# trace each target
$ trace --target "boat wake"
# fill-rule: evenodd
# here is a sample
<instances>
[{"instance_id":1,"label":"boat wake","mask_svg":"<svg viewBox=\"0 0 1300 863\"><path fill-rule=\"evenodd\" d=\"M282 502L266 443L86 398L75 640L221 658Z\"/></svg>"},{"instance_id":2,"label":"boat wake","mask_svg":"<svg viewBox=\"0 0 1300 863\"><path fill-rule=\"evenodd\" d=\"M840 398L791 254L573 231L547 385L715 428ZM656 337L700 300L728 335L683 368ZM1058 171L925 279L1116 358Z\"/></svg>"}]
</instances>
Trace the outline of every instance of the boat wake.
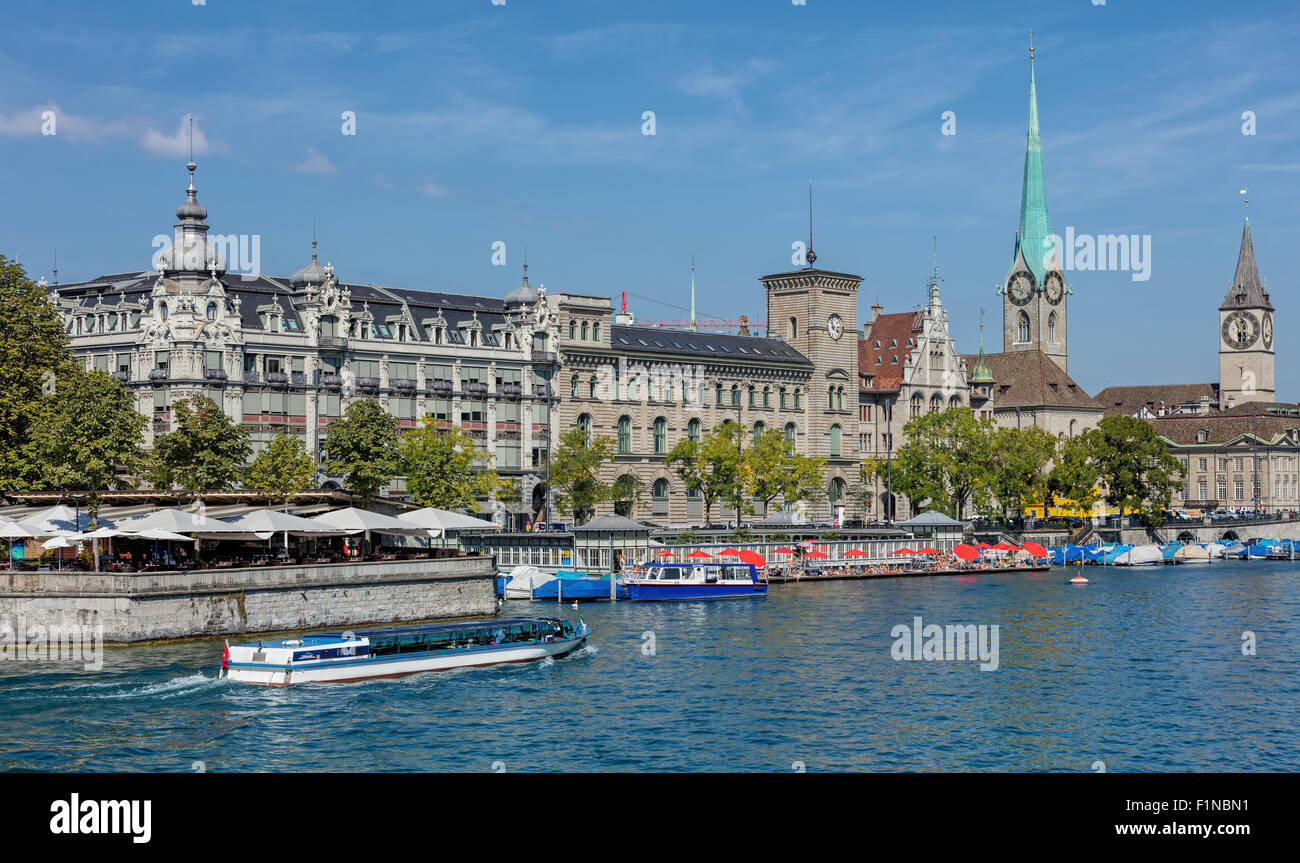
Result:
<instances>
[{"instance_id":1,"label":"boat wake","mask_svg":"<svg viewBox=\"0 0 1300 863\"><path fill-rule=\"evenodd\" d=\"M192 693L198 690L218 686L224 686L229 681L199 673L195 673L141 686L130 686L123 689L122 684L113 682L88 684L84 686L70 687L74 690L89 690L92 692L69 696L77 698L122 699L149 697L169 698ZM97 692L94 690L111 690Z\"/></svg>"}]
</instances>

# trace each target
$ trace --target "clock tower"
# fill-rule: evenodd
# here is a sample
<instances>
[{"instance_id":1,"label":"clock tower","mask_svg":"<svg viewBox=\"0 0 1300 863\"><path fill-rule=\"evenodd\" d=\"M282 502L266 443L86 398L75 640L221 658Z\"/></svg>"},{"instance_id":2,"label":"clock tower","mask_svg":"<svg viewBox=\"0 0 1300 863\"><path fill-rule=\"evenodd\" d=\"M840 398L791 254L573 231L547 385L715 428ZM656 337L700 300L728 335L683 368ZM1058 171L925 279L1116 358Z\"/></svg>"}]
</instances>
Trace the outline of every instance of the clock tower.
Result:
<instances>
[{"instance_id":1,"label":"clock tower","mask_svg":"<svg viewBox=\"0 0 1300 863\"><path fill-rule=\"evenodd\" d=\"M1003 297L1003 348L1004 352L1041 351L1054 361L1062 370L1068 372L1067 325L1067 297L1071 292L1065 282L1058 254L1052 240L1052 230L1048 216L1036 97L1032 44L1030 49L1031 69L1027 140L1022 187L1020 220L1013 251L1013 262L997 289Z\"/></svg>"},{"instance_id":2,"label":"clock tower","mask_svg":"<svg viewBox=\"0 0 1300 863\"><path fill-rule=\"evenodd\" d=\"M1219 387L1220 410L1253 401L1270 403L1275 400L1273 307L1257 268L1249 222L1246 217L1235 275L1219 311L1219 352L1220 364Z\"/></svg>"}]
</instances>

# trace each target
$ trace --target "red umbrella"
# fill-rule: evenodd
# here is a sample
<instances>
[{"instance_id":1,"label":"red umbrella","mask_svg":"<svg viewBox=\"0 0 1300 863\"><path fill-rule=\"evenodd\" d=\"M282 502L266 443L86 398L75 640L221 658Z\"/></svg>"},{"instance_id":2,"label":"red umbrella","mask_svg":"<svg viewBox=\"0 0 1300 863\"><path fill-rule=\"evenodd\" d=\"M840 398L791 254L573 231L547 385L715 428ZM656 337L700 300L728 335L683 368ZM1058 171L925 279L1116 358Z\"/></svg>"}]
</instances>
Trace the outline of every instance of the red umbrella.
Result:
<instances>
[{"instance_id":1,"label":"red umbrella","mask_svg":"<svg viewBox=\"0 0 1300 863\"><path fill-rule=\"evenodd\" d=\"M1046 548L1034 542L1026 542L1023 549L1035 557L1045 557L1048 553Z\"/></svg>"},{"instance_id":2,"label":"red umbrella","mask_svg":"<svg viewBox=\"0 0 1300 863\"><path fill-rule=\"evenodd\" d=\"M777 554L792 554L796 553L794 549L787 547L783 546L772 550L772 553Z\"/></svg>"},{"instance_id":3,"label":"red umbrella","mask_svg":"<svg viewBox=\"0 0 1300 863\"><path fill-rule=\"evenodd\" d=\"M843 557L864 557L869 556L867 552L857 549L850 549L844 553Z\"/></svg>"},{"instance_id":4,"label":"red umbrella","mask_svg":"<svg viewBox=\"0 0 1300 863\"><path fill-rule=\"evenodd\" d=\"M713 556L705 552L697 549L688 554L687 557L698 559L710 558Z\"/></svg>"},{"instance_id":5,"label":"red umbrella","mask_svg":"<svg viewBox=\"0 0 1300 863\"><path fill-rule=\"evenodd\" d=\"M740 554L738 550L729 547L717 553L718 556L736 556Z\"/></svg>"},{"instance_id":6,"label":"red umbrella","mask_svg":"<svg viewBox=\"0 0 1300 863\"><path fill-rule=\"evenodd\" d=\"M661 549L653 553L655 556L664 557L668 556L672 556L673 552L666 549Z\"/></svg>"},{"instance_id":7,"label":"red umbrella","mask_svg":"<svg viewBox=\"0 0 1300 863\"><path fill-rule=\"evenodd\" d=\"M805 557L810 558L825 558L829 556L825 552L815 549L805 552Z\"/></svg>"},{"instance_id":8,"label":"red umbrella","mask_svg":"<svg viewBox=\"0 0 1300 863\"><path fill-rule=\"evenodd\" d=\"M1007 543L999 543L991 547L995 550L1012 551L1018 551L1021 549L1014 545Z\"/></svg>"},{"instance_id":9,"label":"red umbrella","mask_svg":"<svg viewBox=\"0 0 1300 863\"><path fill-rule=\"evenodd\" d=\"M911 549L907 548L903 548L891 553L897 555L912 554L916 554Z\"/></svg>"},{"instance_id":10,"label":"red umbrella","mask_svg":"<svg viewBox=\"0 0 1300 863\"><path fill-rule=\"evenodd\" d=\"M765 566L766 562L765 558L756 552L747 549L739 552L739 560L743 563L751 564L756 567L761 567Z\"/></svg>"},{"instance_id":11,"label":"red umbrella","mask_svg":"<svg viewBox=\"0 0 1300 863\"><path fill-rule=\"evenodd\" d=\"M996 547L985 543L980 543L975 544L974 548L983 550L988 549L992 549Z\"/></svg>"},{"instance_id":12,"label":"red umbrella","mask_svg":"<svg viewBox=\"0 0 1300 863\"><path fill-rule=\"evenodd\" d=\"M920 549L915 553L921 554L925 554L932 555L941 553L936 549L927 547Z\"/></svg>"},{"instance_id":13,"label":"red umbrella","mask_svg":"<svg viewBox=\"0 0 1300 863\"><path fill-rule=\"evenodd\" d=\"M958 544L953 547L953 554L962 559L968 561L972 561L978 556L979 552L978 547L965 544Z\"/></svg>"}]
</instances>

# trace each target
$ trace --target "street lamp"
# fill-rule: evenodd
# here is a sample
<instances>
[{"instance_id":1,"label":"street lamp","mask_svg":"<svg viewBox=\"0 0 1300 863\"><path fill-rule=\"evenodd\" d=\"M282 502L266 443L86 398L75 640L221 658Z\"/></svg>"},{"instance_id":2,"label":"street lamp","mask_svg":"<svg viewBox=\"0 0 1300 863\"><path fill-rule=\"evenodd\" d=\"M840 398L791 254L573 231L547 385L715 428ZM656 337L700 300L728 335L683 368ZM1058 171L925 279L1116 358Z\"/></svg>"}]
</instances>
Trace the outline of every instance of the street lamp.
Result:
<instances>
[{"instance_id":1,"label":"street lamp","mask_svg":"<svg viewBox=\"0 0 1300 863\"><path fill-rule=\"evenodd\" d=\"M886 414L887 474L887 492L885 502L886 525L892 527L894 511L894 499L892 493L892 412L893 400L887 398L884 403Z\"/></svg>"}]
</instances>

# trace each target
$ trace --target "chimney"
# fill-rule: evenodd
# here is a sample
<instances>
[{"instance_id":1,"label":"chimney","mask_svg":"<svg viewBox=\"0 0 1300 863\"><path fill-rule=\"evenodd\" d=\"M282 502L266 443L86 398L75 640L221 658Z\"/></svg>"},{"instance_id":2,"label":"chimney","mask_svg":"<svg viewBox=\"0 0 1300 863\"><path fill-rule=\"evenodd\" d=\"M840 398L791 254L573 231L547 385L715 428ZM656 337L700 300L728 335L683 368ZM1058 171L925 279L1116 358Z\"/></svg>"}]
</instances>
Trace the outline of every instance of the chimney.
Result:
<instances>
[{"instance_id":1,"label":"chimney","mask_svg":"<svg viewBox=\"0 0 1300 863\"><path fill-rule=\"evenodd\" d=\"M871 319L873 323L879 318L883 311L883 306L878 303L874 303L871 307Z\"/></svg>"},{"instance_id":2,"label":"chimney","mask_svg":"<svg viewBox=\"0 0 1300 863\"><path fill-rule=\"evenodd\" d=\"M633 324L633 316L628 312L627 305L627 296L625 291L622 293L620 311L615 314L614 321L616 325L628 326Z\"/></svg>"},{"instance_id":3,"label":"chimney","mask_svg":"<svg viewBox=\"0 0 1300 863\"><path fill-rule=\"evenodd\" d=\"M750 336L750 331L748 327L748 317L742 314L739 319L740 323L738 335L743 336Z\"/></svg>"}]
</instances>

